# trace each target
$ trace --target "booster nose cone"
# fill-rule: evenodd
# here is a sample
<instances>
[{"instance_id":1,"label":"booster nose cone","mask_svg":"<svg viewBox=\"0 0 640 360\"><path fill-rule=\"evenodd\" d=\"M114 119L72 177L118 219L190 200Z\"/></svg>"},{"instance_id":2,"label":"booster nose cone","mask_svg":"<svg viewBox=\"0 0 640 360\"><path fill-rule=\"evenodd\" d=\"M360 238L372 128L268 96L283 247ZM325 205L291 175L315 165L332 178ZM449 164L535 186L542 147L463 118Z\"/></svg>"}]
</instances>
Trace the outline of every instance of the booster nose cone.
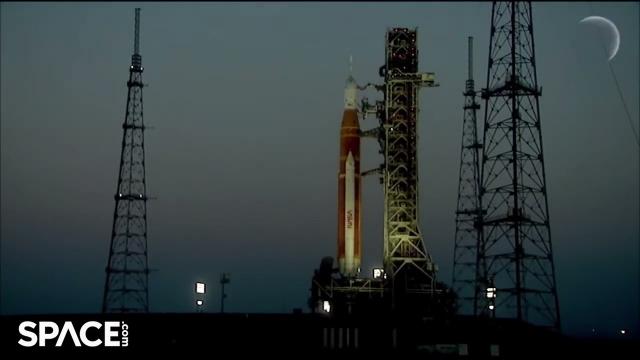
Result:
<instances>
[{"instance_id":1,"label":"booster nose cone","mask_svg":"<svg viewBox=\"0 0 640 360\"><path fill-rule=\"evenodd\" d=\"M350 150L349 152L346 161L346 167L347 171L351 171L353 172L355 168L355 162L353 154Z\"/></svg>"}]
</instances>

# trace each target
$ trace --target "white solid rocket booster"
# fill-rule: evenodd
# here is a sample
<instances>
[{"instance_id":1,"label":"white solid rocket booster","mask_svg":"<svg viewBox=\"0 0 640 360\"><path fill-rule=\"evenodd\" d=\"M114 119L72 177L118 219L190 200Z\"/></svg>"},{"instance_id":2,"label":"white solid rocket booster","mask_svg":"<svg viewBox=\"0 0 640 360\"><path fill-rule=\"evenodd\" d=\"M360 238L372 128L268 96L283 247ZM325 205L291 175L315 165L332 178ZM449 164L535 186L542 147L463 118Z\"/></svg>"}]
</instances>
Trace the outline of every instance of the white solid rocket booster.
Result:
<instances>
[{"instance_id":1,"label":"white solid rocket booster","mask_svg":"<svg viewBox=\"0 0 640 360\"><path fill-rule=\"evenodd\" d=\"M355 161L352 152L349 152L346 160L345 169L345 196L344 201L345 205L344 229L345 249L345 273L352 274L358 270L354 268L355 244L355 194Z\"/></svg>"}]
</instances>

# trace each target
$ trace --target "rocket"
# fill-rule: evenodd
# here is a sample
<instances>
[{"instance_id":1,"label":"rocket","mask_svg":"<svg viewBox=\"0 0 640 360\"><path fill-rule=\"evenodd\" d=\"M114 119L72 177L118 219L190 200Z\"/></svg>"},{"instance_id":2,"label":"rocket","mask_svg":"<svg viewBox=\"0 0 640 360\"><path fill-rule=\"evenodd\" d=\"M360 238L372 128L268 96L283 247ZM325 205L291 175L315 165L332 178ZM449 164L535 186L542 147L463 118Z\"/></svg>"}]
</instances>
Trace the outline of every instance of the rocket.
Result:
<instances>
[{"instance_id":1,"label":"rocket","mask_svg":"<svg viewBox=\"0 0 640 360\"><path fill-rule=\"evenodd\" d=\"M346 277L356 277L360 271L361 251L361 229L360 224L361 214L360 210L361 200L360 153L360 132L357 108L356 104L357 88L354 78L350 75L347 81L345 89L345 101L340 133L340 150L338 184L338 263L340 273Z\"/></svg>"}]
</instances>

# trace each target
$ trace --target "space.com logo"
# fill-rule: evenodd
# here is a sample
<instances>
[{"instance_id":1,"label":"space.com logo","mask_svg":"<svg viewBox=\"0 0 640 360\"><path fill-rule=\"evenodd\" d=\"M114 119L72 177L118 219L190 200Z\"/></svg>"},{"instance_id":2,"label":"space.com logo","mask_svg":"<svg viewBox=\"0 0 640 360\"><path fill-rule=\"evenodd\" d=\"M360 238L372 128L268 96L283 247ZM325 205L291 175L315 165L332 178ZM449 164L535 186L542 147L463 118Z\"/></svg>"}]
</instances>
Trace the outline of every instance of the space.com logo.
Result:
<instances>
[{"instance_id":1,"label":"space.com logo","mask_svg":"<svg viewBox=\"0 0 640 360\"><path fill-rule=\"evenodd\" d=\"M25 321L19 324L19 333L22 337L17 343L24 347L43 346L53 346L58 347L62 346L66 339L70 338L76 347L86 346L89 347L97 347L102 345L108 347L126 347L129 345L128 336L128 326L125 322L111 321L107 321L103 323L95 321L89 321L83 324L77 333L71 321L65 321L61 330L55 322L49 321L41 321L37 323L30 321ZM105 330L100 331L101 327Z\"/></svg>"}]
</instances>

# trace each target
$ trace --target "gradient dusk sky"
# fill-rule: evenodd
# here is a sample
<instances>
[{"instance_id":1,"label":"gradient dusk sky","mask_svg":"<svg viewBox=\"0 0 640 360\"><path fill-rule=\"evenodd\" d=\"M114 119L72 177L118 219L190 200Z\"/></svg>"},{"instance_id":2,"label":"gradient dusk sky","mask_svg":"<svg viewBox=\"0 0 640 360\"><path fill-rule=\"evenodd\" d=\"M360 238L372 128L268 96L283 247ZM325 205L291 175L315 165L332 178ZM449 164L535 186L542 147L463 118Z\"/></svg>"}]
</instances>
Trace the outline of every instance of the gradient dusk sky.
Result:
<instances>
[{"instance_id":1,"label":"gradient dusk sky","mask_svg":"<svg viewBox=\"0 0 640 360\"><path fill-rule=\"evenodd\" d=\"M158 198L148 204L150 268L150 300L152 312L193 312L193 281L203 280L210 284L208 311L218 311L218 273L231 272L226 309L233 312L285 312L306 307L312 273L324 255L336 256L338 139L349 54L353 55L354 76L359 83L380 82L378 68L384 61L384 36L388 26L418 27L420 70L435 72L440 87L422 90L419 133L421 227L426 246L440 268L439 279L451 283L464 82L467 76L467 36L474 36L476 88L485 87L491 10L491 2L422 3L119 3L4 3L0 4L1 198L1 314L98 312L100 308L112 221L130 57L132 52L134 7L141 7L141 50L143 67L145 124L154 128L145 133L148 194ZM639 315L640 160L638 149L607 65L597 27L578 22L588 15L601 15L616 23L621 33L621 48L612 62L635 125L639 129L639 3L533 3L538 79L544 90L540 101L552 234L563 329L570 334L587 334L593 327L606 334L625 327L640 333ZM375 177L363 181L363 272L382 263L382 189ZM381 162L375 141L364 139L362 149L363 171ZM362 124L365 129L375 126L373 118Z\"/></svg>"}]
</instances>

